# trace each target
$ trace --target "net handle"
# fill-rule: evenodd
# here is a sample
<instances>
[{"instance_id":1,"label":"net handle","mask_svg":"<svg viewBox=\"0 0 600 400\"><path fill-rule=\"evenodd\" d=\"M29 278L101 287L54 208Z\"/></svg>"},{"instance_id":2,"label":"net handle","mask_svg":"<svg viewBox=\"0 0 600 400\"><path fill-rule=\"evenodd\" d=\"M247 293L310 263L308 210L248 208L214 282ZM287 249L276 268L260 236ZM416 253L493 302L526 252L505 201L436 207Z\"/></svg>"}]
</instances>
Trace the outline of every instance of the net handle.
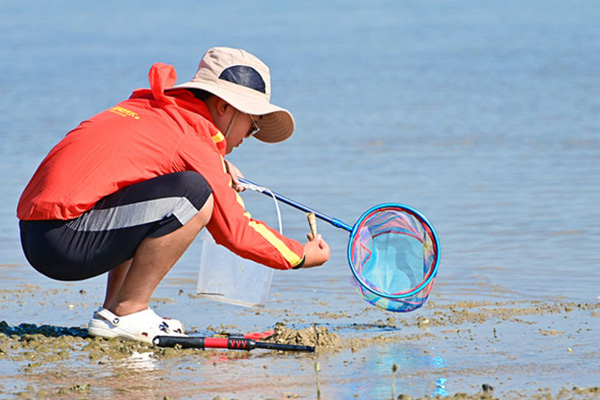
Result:
<instances>
[{"instance_id":1,"label":"net handle","mask_svg":"<svg viewBox=\"0 0 600 400\"><path fill-rule=\"evenodd\" d=\"M352 232L353 226L348 225L338 219L330 217L324 214L298 202L282 195L278 193L274 192L269 189L269 193L263 191L262 193L268 196L273 196L278 200L297 209L301 210L308 213L312 213L318 218L329 223L335 227L343 229L349 232ZM244 178L238 178L240 182L251 185L260 186Z\"/></svg>"}]
</instances>

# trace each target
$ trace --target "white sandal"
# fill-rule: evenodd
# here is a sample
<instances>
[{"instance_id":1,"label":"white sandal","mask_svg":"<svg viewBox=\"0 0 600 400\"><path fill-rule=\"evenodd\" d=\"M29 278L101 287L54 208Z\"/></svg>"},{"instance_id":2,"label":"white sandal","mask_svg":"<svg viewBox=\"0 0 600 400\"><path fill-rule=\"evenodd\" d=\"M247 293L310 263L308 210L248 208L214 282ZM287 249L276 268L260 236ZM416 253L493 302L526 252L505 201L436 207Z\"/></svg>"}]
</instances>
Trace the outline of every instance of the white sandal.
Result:
<instances>
[{"instance_id":1,"label":"white sandal","mask_svg":"<svg viewBox=\"0 0 600 400\"><path fill-rule=\"evenodd\" d=\"M101 308L95 312L93 317L89 324L88 331L89 335L107 338L121 338L143 342L151 344L154 337L158 335L181 336L185 336L183 325L179 320L159 317L153 310L148 309L124 316L118 316L105 308Z\"/></svg>"}]
</instances>

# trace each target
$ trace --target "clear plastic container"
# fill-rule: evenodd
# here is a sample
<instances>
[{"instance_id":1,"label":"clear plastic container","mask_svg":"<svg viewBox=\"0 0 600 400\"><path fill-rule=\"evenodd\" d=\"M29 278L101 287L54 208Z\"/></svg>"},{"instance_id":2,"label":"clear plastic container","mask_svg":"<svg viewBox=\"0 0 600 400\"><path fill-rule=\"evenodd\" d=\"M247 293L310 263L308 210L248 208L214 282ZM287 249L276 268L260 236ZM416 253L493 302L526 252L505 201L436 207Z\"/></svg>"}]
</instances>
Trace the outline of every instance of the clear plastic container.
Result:
<instances>
[{"instance_id":1,"label":"clear plastic container","mask_svg":"<svg viewBox=\"0 0 600 400\"><path fill-rule=\"evenodd\" d=\"M201 248L200 265L197 286L197 295L212 300L249 307L263 307L267 302L273 275L274 269L238 256L224 247L217 244L205 228L200 234ZM273 199L278 222L279 232L283 235L283 228L281 214L276 197L268 188L262 187L247 182L243 184L247 189L271 195Z\"/></svg>"},{"instance_id":2,"label":"clear plastic container","mask_svg":"<svg viewBox=\"0 0 600 400\"><path fill-rule=\"evenodd\" d=\"M274 270L263 265L238 256L222 246L217 244L205 228L200 234L201 248L200 265L197 286L197 295L212 300L249 307L263 307L267 301Z\"/></svg>"}]
</instances>

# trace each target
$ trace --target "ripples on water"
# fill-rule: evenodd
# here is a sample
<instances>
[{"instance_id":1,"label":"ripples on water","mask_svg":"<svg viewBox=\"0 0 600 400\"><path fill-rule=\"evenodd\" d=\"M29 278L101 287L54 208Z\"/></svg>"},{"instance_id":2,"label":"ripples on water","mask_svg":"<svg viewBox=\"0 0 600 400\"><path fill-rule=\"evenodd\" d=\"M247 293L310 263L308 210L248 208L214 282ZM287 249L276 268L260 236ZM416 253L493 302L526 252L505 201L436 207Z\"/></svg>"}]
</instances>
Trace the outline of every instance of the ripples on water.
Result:
<instances>
[{"instance_id":1,"label":"ripples on water","mask_svg":"<svg viewBox=\"0 0 600 400\"><path fill-rule=\"evenodd\" d=\"M596 302L600 293L599 222L600 90L600 10L595 1L504 2L486 5L478 1L384 2L366 6L360 2L329 2L318 5L285 3L274 7L263 4L210 5L187 2L185 12L156 1L145 6L92 4L80 5L37 2L35 6L7 0L0 7L1 58L0 141L2 185L0 189L0 263L19 265L1 270L3 280L61 287L30 271L19 249L15 210L19 195L42 158L60 138L82 120L126 97L134 88L147 86L146 72L154 61L175 64L181 81L190 78L203 51L214 45L242 46L264 58L273 70L274 100L294 111L298 133L285 144L273 146L249 141L231 158L251 179L352 225L366 209L380 202L401 202L422 211L438 230L442 246L442 264L431 298L437 301L453 302L465 299L556 299ZM332 246L332 260L326 267L298 273L276 273L272 291L284 305L288 298L310 310L314 301L327 301L334 310L358 310L364 305L347 282L350 273L344 256L348 233L319 223L319 228ZM193 282L197 272L198 246L194 245L166 280ZM285 232L301 240L308 229L303 213L283 207ZM253 214L274 223L272 201L249 193L245 198ZM197 15L223 15L211 20ZM193 292L195 285L189 282L184 289Z\"/></svg>"},{"instance_id":2,"label":"ripples on water","mask_svg":"<svg viewBox=\"0 0 600 400\"><path fill-rule=\"evenodd\" d=\"M444 254L440 273L452 297L471 284L493 284L529 297L565 297L583 300L596 299L599 259L592 247L598 238L599 118L598 81L599 57L594 3L584 1L573 8L555 2L541 7L531 5L483 7L475 2L423 4L414 1L403 6L393 3L367 10L356 4L346 7L341 15L333 5L320 9L309 21L284 6L269 18L288 22L288 27L250 25L245 39L227 40L260 54L273 66L274 99L292 109L297 119L297 135L285 144L272 146L250 142L232 158L248 176L351 224L368 208L377 203L392 201L408 204L424 212L439 230ZM147 43L114 8L97 6L96 12L115 23L111 29L88 17L88 8L76 7L66 14L8 3L4 5L3 31L12 33L4 45L3 73L2 124L3 191L1 248L5 263L24 263L18 247L14 209L21 190L46 152L75 124L124 97L135 87L146 86L146 72L152 62L163 61L177 65L181 81L189 77L203 49L222 42L216 35L183 35L170 28ZM323 229L336 251L331 266L294 284L311 286L313 276L344 277L346 232ZM145 27L155 22L164 10L158 3L133 14ZM302 216L288 210L287 231L301 239L306 228ZM272 215L271 203L262 199L248 202L268 219ZM261 9L251 7L246 16L234 14L242 23ZM204 37L199 43L182 52L190 37ZM28 14L24 27L14 25L13 17ZM292 39L308 23L304 41ZM474 293L469 295L490 296L488 290ZM305 5L304 13L317 12Z\"/></svg>"}]
</instances>

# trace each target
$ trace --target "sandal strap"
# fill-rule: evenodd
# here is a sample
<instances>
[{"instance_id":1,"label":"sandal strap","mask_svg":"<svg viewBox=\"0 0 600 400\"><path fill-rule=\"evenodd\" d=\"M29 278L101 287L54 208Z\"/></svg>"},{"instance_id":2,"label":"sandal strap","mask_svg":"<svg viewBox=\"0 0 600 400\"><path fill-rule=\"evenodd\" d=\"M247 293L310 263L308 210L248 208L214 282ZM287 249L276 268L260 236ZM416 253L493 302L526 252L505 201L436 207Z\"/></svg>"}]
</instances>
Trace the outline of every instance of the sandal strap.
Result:
<instances>
[{"instance_id":1,"label":"sandal strap","mask_svg":"<svg viewBox=\"0 0 600 400\"><path fill-rule=\"evenodd\" d=\"M112 324L114 326L118 326L121 320L121 318L105 308L102 308L102 309L96 312L96 316L101 318Z\"/></svg>"}]
</instances>

